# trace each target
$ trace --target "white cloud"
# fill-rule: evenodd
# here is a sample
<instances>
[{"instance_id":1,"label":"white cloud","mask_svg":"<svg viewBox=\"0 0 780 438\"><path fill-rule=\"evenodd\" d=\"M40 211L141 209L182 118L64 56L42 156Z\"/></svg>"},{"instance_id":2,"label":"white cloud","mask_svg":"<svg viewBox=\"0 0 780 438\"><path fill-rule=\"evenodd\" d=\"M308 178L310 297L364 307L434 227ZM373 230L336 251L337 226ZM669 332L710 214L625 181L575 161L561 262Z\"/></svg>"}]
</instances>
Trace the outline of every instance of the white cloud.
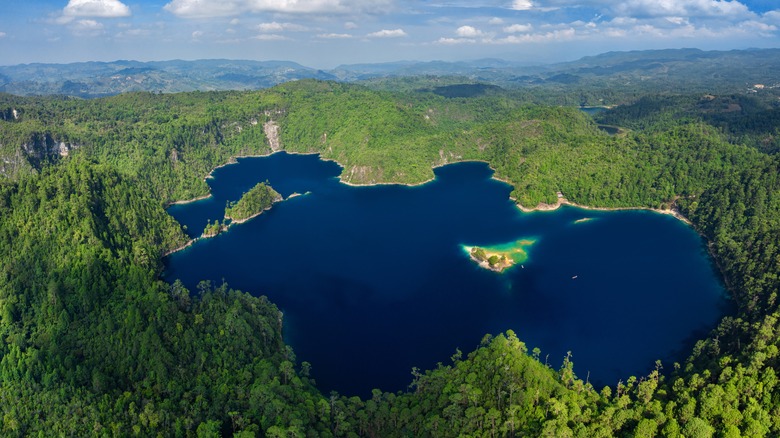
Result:
<instances>
[{"instance_id":1,"label":"white cloud","mask_svg":"<svg viewBox=\"0 0 780 438\"><path fill-rule=\"evenodd\" d=\"M743 17L753 15L747 6L737 0L628 0L614 3L611 7L612 11L619 15L638 17Z\"/></svg>"},{"instance_id":2,"label":"white cloud","mask_svg":"<svg viewBox=\"0 0 780 438\"><path fill-rule=\"evenodd\" d=\"M533 28L534 27L530 24L514 24L503 28L504 33L525 33L530 32Z\"/></svg>"},{"instance_id":3,"label":"white cloud","mask_svg":"<svg viewBox=\"0 0 780 438\"><path fill-rule=\"evenodd\" d=\"M224 1L210 1L188 0L174 0L162 7L167 11L179 16L191 18L205 18L223 16L237 15L245 11L240 2L228 0Z\"/></svg>"},{"instance_id":4,"label":"white cloud","mask_svg":"<svg viewBox=\"0 0 780 438\"><path fill-rule=\"evenodd\" d=\"M649 39L670 41L686 39L695 39L706 42L743 39L747 38L752 39L757 37L766 38L775 37L779 26L764 21L752 20L737 20L730 24L722 24L718 26L713 26L709 23L699 23L686 18L668 17L650 19L619 18L601 24L599 28L592 32L592 35L598 35L610 38L625 38L640 41L645 41Z\"/></svg>"},{"instance_id":5,"label":"white cloud","mask_svg":"<svg viewBox=\"0 0 780 438\"><path fill-rule=\"evenodd\" d=\"M321 34L317 35L318 38L327 39L348 39L354 37L350 34L348 34L342 33L344 34L334 33L329 33L325 34Z\"/></svg>"},{"instance_id":6,"label":"white cloud","mask_svg":"<svg viewBox=\"0 0 780 438\"><path fill-rule=\"evenodd\" d=\"M280 23L276 22L272 22L270 23L262 23L257 26L257 29L262 32L277 32L282 31L284 30L284 26Z\"/></svg>"},{"instance_id":7,"label":"white cloud","mask_svg":"<svg viewBox=\"0 0 780 438\"><path fill-rule=\"evenodd\" d=\"M355 23L350 21L345 23L344 24L344 28L349 30L358 28L359 26Z\"/></svg>"},{"instance_id":8,"label":"white cloud","mask_svg":"<svg viewBox=\"0 0 780 438\"><path fill-rule=\"evenodd\" d=\"M128 6L118 0L70 0L63 10L63 17L90 17L113 18L130 16L131 12Z\"/></svg>"},{"instance_id":9,"label":"white cloud","mask_svg":"<svg viewBox=\"0 0 780 438\"><path fill-rule=\"evenodd\" d=\"M449 45L464 44L471 44L476 43L476 40L467 38L451 38L443 37L436 41L437 44Z\"/></svg>"},{"instance_id":10,"label":"white cloud","mask_svg":"<svg viewBox=\"0 0 780 438\"><path fill-rule=\"evenodd\" d=\"M639 20L635 18L627 17L617 17L615 18L609 22L609 24L617 26L625 26L637 24Z\"/></svg>"},{"instance_id":11,"label":"white cloud","mask_svg":"<svg viewBox=\"0 0 780 438\"><path fill-rule=\"evenodd\" d=\"M88 19L82 19L84 20L79 20L73 23L70 27L74 34L80 36L97 36L102 34L105 26L101 23L94 20Z\"/></svg>"},{"instance_id":12,"label":"white cloud","mask_svg":"<svg viewBox=\"0 0 780 438\"><path fill-rule=\"evenodd\" d=\"M466 25L460 27L456 30L456 34L460 37L464 37L469 38L478 37L483 35L483 32L471 26Z\"/></svg>"},{"instance_id":13,"label":"white cloud","mask_svg":"<svg viewBox=\"0 0 780 438\"><path fill-rule=\"evenodd\" d=\"M766 13L762 16L765 22L780 24L780 10L773 10L775 11L770 11Z\"/></svg>"},{"instance_id":14,"label":"white cloud","mask_svg":"<svg viewBox=\"0 0 780 438\"><path fill-rule=\"evenodd\" d=\"M165 10L175 15L187 18L205 18L219 16L232 16L247 13L260 13L269 12L298 14L321 13L339 14L369 12L369 13L386 11L392 4L394 0L173 0L164 6Z\"/></svg>"},{"instance_id":15,"label":"white cloud","mask_svg":"<svg viewBox=\"0 0 780 438\"><path fill-rule=\"evenodd\" d=\"M75 23L73 27L77 29L86 30L101 30L105 27L103 24L94 20L88 19L83 19L85 20L80 20Z\"/></svg>"},{"instance_id":16,"label":"white cloud","mask_svg":"<svg viewBox=\"0 0 780 438\"><path fill-rule=\"evenodd\" d=\"M602 33L609 38L625 38L628 34L628 33L625 29L611 28L606 28Z\"/></svg>"},{"instance_id":17,"label":"white cloud","mask_svg":"<svg viewBox=\"0 0 780 438\"><path fill-rule=\"evenodd\" d=\"M512 9L517 10L529 10L534 8L534 3L530 0L514 0L512 5Z\"/></svg>"},{"instance_id":18,"label":"white cloud","mask_svg":"<svg viewBox=\"0 0 780 438\"><path fill-rule=\"evenodd\" d=\"M498 17L492 17L488 22L488 24L493 25L500 25L504 24L504 20Z\"/></svg>"},{"instance_id":19,"label":"white cloud","mask_svg":"<svg viewBox=\"0 0 780 438\"><path fill-rule=\"evenodd\" d=\"M132 37L144 37L149 36L153 33L147 29L131 28L133 29L128 29L120 32L115 35L119 38Z\"/></svg>"},{"instance_id":20,"label":"white cloud","mask_svg":"<svg viewBox=\"0 0 780 438\"><path fill-rule=\"evenodd\" d=\"M689 20L687 18L683 17L665 17L665 20L673 24L678 25L685 25L689 24Z\"/></svg>"},{"instance_id":21,"label":"white cloud","mask_svg":"<svg viewBox=\"0 0 780 438\"><path fill-rule=\"evenodd\" d=\"M741 23L740 27L741 27L752 33L757 33L762 36L769 37L774 36L774 33L777 32L778 28L777 26L757 21L748 21Z\"/></svg>"},{"instance_id":22,"label":"white cloud","mask_svg":"<svg viewBox=\"0 0 780 438\"><path fill-rule=\"evenodd\" d=\"M642 18L675 16L692 18L719 17L746 18L755 15L746 4L745 0L588 0L514 0L513 9L524 10L535 9L533 10L548 11L563 8L577 9L586 8L598 10L602 13L612 16L622 16Z\"/></svg>"},{"instance_id":23,"label":"white cloud","mask_svg":"<svg viewBox=\"0 0 780 438\"><path fill-rule=\"evenodd\" d=\"M200 39L204 34L204 32L202 31L195 31L191 33L192 40L197 41L201 40Z\"/></svg>"},{"instance_id":24,"label":"white cloud","mask_svg":"<svg viewBox=\"0 0 780 438\"><path fill-rule=\"evenodd\" d=\"M399 29L388 30L386 29L371 33L368 34L367 37L372 38L388 38L403 37L408 35L404 30L399 28Z\"/></svg>"},{"instance_id":25,"label":"white cloud","mask_svg":"<svg viewBox=\"0 0 780 438\"><path fill-rule=\"evenodd\" d=\"M255 36L254 35L253 39L264 41L276 41L286 40L290 39L286 37L281 35L275 34L263 34Z\"/></svg>"},{"instance_id":26,"label":"white cloud","mask_svg":"<svg viewBox=\"0 0 780 438\"><path fill-rule=\"evenodd\" d=\"M289 31L304 31L309 30L304 26L292 23L287 23L271 22L269 23L262 23L257 26L257 29L261 32L267 33Z\"/></svg>"},{"instance_id":27,"label":"white cloud","mask_svg":"<svg viewBox=\"0 0 780 438\"><path fill-rule=\"evenodd\" d=\"M527 43L550 42L555 42L570 41L575 39L579 36L574 28L566 28L543 33L516 35L510 35L504 38L493 40L496 44L516 44Z\"/></svg>"},{"instance_id":28,"label":"white cloud","mask_svg":"<svg viewBox=\"0 0 780 438\"><path fill-rule=\"evenodd\" d=\"M1 32L0 30L0 38L2 38L6 37L7 34L5 32Z\"/></svg>"}]
</instances>

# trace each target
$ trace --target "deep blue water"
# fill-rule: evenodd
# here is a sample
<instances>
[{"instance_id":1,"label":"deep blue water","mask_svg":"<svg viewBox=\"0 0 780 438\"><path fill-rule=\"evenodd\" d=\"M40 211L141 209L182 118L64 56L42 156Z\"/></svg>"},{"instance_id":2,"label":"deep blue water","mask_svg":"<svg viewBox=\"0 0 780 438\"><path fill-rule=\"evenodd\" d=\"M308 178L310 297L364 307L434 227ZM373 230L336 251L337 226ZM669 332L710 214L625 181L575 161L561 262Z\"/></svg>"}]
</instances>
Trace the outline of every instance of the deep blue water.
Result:
<instances>
[{"instance_id":1,"label":"deep blue water","mask_svg":"<svg viewBox=\"0 0 780 438\"><path fill-rule=\"evenodd\" d=\"M436 169L436 180L417 187L390 185L352 188L337 181L341 168L316 156L279 153L268 157L240 159L238 164L217 169L209 181L214 198L169 208L170 213L198 235L208 219L221 218L226 201L233 201L259 181L267 181L285 197L294 192L308 194L288 199L256 218L166 258L166 280L180 279L193 291L199 280L226 281L231 287L267 296L284 311L285 339L295 350L298 360L312 363L312 374L324 394L334 389L345 395L367 396L374 387L387 391L404 390L411 381L411 368L429 369L450 358L458 347L466 354L476 348L484 334L496 334L511 329L531 348L540 347L543 359L557 370L568 350L572 352L577 375L601 386L650 372L658 358L670 369L672 360L682 361L689 352L690 342L712 328L731 307L698 234L674 218L645 211L603 212L564 207L554 212L521 213L508 198L512 187L491 178L492 172L484 163L461 163ZM497 245L523 238L538 239L529 251L528 261L501 274L481 269L470 261L460 245Z\"/></svg>"}]
</instances>

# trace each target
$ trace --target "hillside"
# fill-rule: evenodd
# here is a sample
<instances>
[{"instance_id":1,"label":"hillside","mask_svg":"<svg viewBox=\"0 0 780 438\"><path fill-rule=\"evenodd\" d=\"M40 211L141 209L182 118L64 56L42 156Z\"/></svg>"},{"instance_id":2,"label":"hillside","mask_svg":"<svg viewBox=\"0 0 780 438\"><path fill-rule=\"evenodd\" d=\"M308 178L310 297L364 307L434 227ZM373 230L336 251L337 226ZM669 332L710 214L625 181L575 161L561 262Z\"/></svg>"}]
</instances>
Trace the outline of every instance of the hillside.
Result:
<instances>
[{"instance_id":1,"label":"hillside","mask_svg":"<svg viewBox=\"0 0 780 438\"><path fill-rule=\"evenodd\" d=\"M9 436L43 435L298 436L714 436L772 436L780 434L777 379L779 334L778 317L780 210L779 158L752 144L750 130L729 117L709 118L710 113L692 111L695 96L646 97L661 110L619 108L598 117L632 129L614 137L599 129L595 121L577 109L535 104L520 93L492 89L466 97L442 95L431 90L394 92L341 83L303 80L260 91L163 94L140 92L89 100L0 94L0 152L4 168L0 192L0 340L0 404L3 410L2 433ZM341 178L352 183L423 182L432 176L431 166L463 160L485 160L514 187L513 196L524 206L554 201L559 189L573 202L596 206L677 206L706 239L740 310L695 346L688 360L680 364L660 364L647 376L628 376L614 387L596 388L574 374L570 356L546 365L512 333L487 335L477 350L443 359L437 370L415 370L410 391L392 394L376 390L370 400L320 394L308 375L312 364L299 363L281 338L283 317L260 291L237 292L224 285L202 284L195 292L159 281L162 254L186 240L179 226L162 208L167 203L206 194L205 174L236 155L271 152L262 125L272 121L278 125L283 150L318 153L345 166Z\"/></svg>"},{"instance_id":2,"label":"hillside","mask_svg":"<svg viewBox=\"0 0 780 438\"><path fill-rule=\"evenodd\" d=\"M428 62L404 61L389 63L342 65L328 71L316 69L285 61L206 60L186 61L181 60L145 62L131 61L95 62L64 64L30 64L0 67L0 91L17 95L64 95L88 98L138 91L164 92L231 90L257 90L300 79L333 80L362 83L376 89L396 90L403 89L411 90L460 83L483 83L531 93L524 96L529 99L543 97L546 103L569 105L612 105L626 103L649 93L733 93L758 92L771 98L778 96L776 72L780 66L780 50L774 49L719 51L703 51L696 49L677 49L622 52L611 52L564 63L541 65L492 59L463 62L432 61ZM755 88L756 83L764 87L759 90Z\"/></svg>"}]
</instances>

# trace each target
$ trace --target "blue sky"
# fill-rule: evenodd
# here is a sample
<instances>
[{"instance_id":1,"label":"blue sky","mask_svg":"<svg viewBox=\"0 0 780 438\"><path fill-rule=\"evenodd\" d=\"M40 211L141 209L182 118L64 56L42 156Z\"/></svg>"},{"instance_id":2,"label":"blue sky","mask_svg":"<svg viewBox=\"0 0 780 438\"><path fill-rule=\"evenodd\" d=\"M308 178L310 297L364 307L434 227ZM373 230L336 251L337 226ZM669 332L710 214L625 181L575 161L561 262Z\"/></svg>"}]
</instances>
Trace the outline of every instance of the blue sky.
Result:
<instances>
[{"instance_id":1,"label":"blue sky","mask_svg":"<svg viewBox=\"0 0 780 438\"><path fill-rule=\"evenodd\" d=\"M311 0L0 0L0 65L37 62L107 61L120 59L149 60L221 58L263 60L289 60L317 68L329 68L346 63L379 62L403 60L467 60L494 57L535 64L574 59L607 51L688 47L723 50L756 47L780 47L780 2L773 0Z\"/></svg>"}]
</instances>

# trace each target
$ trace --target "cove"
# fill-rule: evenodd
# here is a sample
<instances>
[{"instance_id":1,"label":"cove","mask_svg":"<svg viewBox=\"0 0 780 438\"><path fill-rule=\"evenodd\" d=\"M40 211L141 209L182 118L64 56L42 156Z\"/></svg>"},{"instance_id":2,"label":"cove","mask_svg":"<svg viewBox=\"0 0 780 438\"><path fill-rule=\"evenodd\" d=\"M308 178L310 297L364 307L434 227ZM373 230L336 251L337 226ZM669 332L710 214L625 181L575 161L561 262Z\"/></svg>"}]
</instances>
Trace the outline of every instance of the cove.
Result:
<instances>
[{"instance_id":1,"label":"cove","mask_svg":"<svg viewBox=\"0 0 780 438\"><path fill-rule=\"evenodd\" d=\"M171 206L168 211L194 235L200 234L207 220L221 219L226 202L234 201L258 182L267 181L284 197L305 192L275 205L269 211L214 238L204 239L166 258L165 280L181 279L193 292L200 280L225 281L233 288L269 297L284 313L285 341L294 348L298 360L312 363L312 376L323 393L335 390L344 395L370 396L373 387L392 392L408 388L412 366L424 370L448 361L459 347L465 354L475 349L484 335L513 329L529 348L541 348L540 359L557 370L570 350L576 374L599 387L649 373L659 358L669 370L673 361L685 360L693 341L704 335L732 307L699 235L673 217L646 211L595 211L566 206L552 212L522 213L508 197L512 187L491 177L493 172L485 163L459 163L435 169L435 180L419 186L389 185L354 187L339 182L340 166L311 155L275 154L265 157L239 159L237 164L216 169L208 181L214 196L201 201ZM464 249L464 245L492 247L522 240L532 241L522 262L499 273L478 266Z\"/></svg>"}]
</instances>

